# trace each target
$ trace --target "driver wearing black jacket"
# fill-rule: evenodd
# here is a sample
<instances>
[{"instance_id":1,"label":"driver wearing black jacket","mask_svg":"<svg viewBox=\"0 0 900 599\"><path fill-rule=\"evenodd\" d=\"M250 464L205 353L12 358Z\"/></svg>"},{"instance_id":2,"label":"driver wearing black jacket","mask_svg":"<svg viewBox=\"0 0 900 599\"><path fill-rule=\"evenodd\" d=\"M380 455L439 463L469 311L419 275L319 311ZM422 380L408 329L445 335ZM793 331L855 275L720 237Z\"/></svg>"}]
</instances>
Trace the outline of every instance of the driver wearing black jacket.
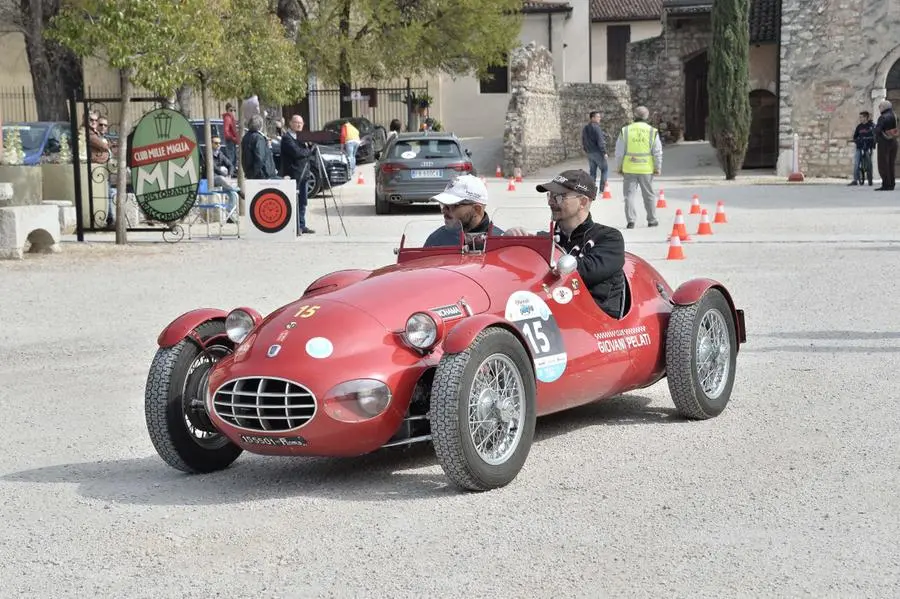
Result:
<instances>
[{"instance_id":1,"label":"driver wearing black jacket","mask_svg":"<svg viewBox=\"0 0 900 599\"><path fill-rule=\"evenodd\" d=\"M563 171L551 181L537 186L537 191L547 193L551 215L556 224L556 240L567 252L577 258L577 270L599 308L613 318L621 319L625 289L624 260L624 239L620 230L593 221L590 212L591 204L598 194L595 180L582 169ZM522 234L521 229L509 229L508 234Z\"/></svg>"}]
</instances>

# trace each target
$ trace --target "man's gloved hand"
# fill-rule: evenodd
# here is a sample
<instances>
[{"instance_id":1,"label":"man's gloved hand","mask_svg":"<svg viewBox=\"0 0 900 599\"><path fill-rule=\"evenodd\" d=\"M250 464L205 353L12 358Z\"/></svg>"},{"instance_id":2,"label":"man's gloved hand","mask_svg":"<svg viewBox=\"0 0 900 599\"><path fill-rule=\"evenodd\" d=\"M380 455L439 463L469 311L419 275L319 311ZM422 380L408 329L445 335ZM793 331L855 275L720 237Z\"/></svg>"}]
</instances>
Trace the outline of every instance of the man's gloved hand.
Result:
<instances>
[{"instance_id":1,"label":"man's gloved hand","mask_svg":"<svg viewBox=\"0 0 900 599\"><path fill-rule=\"evenodd\" d=\"M504 232L504 236L526 236L530 235L525 228L521 227L511 227Z\"/></svg>"}]
</instances>

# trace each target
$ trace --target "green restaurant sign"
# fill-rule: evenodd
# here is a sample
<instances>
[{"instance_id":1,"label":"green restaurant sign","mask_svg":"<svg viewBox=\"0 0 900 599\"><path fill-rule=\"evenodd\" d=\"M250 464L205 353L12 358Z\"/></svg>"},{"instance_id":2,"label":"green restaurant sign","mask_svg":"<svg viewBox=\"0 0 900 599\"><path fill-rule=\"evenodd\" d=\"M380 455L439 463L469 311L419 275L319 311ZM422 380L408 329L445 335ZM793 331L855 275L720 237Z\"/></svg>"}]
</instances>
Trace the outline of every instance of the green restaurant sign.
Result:
<instances>
[{"instance_id":1,"label":"green restaurant sign","mask_svg":"<svg viewBox=\"0 0 900 599\"><path fill-rule=\"evenodd\" d=\"M130 160L132 185L138 205L149 218L163 222L171 222L179 220L187 214L196 200L199 181L200 154L195 133L187 118L178 111L165 108L160 108L147 113L141 118L134 132Z\"/></svg>"}]
</instances>

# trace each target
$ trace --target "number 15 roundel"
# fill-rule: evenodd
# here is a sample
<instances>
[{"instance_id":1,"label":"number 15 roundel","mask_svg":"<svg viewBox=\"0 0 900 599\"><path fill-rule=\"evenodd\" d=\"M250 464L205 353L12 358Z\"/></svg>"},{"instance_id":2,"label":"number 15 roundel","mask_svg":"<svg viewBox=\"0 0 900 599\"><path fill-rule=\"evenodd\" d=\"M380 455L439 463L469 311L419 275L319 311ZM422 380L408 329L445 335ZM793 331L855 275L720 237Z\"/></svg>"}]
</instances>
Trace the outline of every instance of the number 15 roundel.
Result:
<instances>
[{"instance_id":1,"label":"number 15 roundel","mask_svg":"<svg viewBox=\"0 0 900 599\"><path fill-rule=\"evenodd\" d=\"M505 312L506 319L513 323L523 334L532 352L538 380L547 383L557 380L565 371L567 358L561 331L550 309L541 297L528 291L516 291L508 299Z\"/></svg>"}]
</instances>

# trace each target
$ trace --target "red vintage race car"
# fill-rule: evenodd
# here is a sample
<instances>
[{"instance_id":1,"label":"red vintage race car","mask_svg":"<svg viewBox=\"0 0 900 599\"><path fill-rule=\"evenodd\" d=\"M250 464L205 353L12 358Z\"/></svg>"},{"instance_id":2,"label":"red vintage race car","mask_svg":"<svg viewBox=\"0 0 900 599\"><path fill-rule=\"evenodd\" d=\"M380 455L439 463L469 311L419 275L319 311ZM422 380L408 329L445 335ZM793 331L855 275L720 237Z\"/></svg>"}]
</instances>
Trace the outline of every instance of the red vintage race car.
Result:
<instances>
[{"instance_id":1,"label":"red vintage race car","mask_svg":"<svg viewBox=\"0 0 900 599\"><path fill-rule=\"evenodd\" d=\"M673 290L653 266L631 253L626 254L624 317L616 320L598 308L577 273L575 259L554 242L552 236L488 236L475 244L461 236L459 246L411 247L401 240L396 263L376 270L340 270L313 281L299 298L263 317L251 308L194 310L178 317L162 331L146 384L145 407L148 432L159 455L173 467L192 474L226 469L243 451L280 456L357 456L387 447L430 441L447 478L463 489L487 490L507 485L517 476L530 451L537 417L649 386L666 377L674 405L688 419L707 419L722 413L732 393L739 345L746 340L743 315L722 283L706 278L691 279Z\"/></svg>"}]
</instances>

